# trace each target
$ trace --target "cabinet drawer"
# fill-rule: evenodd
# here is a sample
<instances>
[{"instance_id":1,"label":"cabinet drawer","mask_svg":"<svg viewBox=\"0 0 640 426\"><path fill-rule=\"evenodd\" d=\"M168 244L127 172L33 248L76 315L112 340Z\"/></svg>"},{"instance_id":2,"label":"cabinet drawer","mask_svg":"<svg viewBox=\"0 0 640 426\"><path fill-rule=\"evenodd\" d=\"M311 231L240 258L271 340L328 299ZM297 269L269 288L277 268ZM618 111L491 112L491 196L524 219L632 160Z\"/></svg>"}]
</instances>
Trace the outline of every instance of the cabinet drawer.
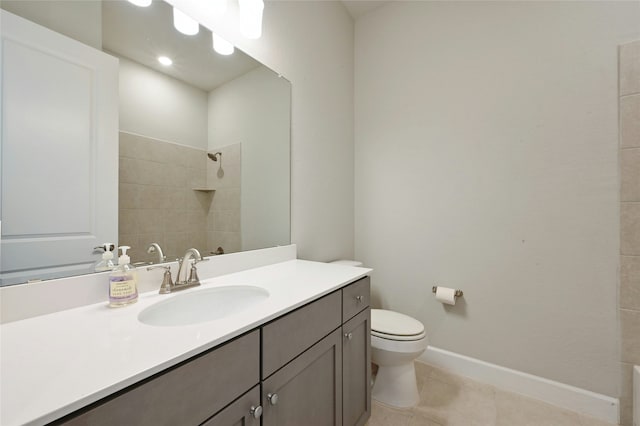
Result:
<instances>
[{"instance_id":1,"label":"cabinet drawer","mask_svg":"<svg viewBox=\"0 0 640 426\"><path fill-rule=\"evenodd\" d=\"M342 290L342 310L343 320L344 323L370 305L370 277L365 277L349 285Z\"/></svg>"},{"instance_id":2,"label":"cabinet drawer","mask_svg":"<svg viewBox=\"0 0 640 426\"><path fill-rule=\"evenodd\" d=\"M263 361L262 378L268 377L278 369L341 325L341 292L337 291L288 314L262 328L263 354Z\"/></svg>"},{"instance_id":3,"label":"cabinet drawer","mask_svg":"<svg viewBox=\"0 0 640 426\"><path fill-rule=\"evenodd\" d=\"M183 426L198 425L259 382L259 333L257 330L171 369L103 401L72 418L63 420L60 424L97 426L106 425L179 425Z\"/></svg>"}]
</instances>

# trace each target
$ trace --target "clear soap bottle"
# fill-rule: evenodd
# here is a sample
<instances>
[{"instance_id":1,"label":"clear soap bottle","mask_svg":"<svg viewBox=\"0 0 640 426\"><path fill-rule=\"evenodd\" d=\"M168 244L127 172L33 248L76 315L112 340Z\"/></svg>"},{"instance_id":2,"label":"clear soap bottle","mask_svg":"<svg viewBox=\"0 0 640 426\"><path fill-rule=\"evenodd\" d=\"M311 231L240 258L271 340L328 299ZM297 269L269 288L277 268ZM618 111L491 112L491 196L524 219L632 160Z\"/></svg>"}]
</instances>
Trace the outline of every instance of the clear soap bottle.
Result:
<instances>
[{"instance_id":1,"label":"clear soap bottle","mask_svg":"<svg viewBox=\"0 0 640 426\"><path fill-rule=\"evenodd\" d=\"M96 248L97 249L99 248L104 250L104 253L102 255L102 260L98 262L95 266L95 271L98 272L110 271L114 269L115 265L112 259L114 256L112 250L114 250L115 246L113 243L106 243Z\"/></svg>"},{"instance_id":2,"label":"clear soap bottle","mask_svg":"<svg viewBox=\"0 0 640 426\"><path fill-rule=\"evenodd\" d=\"M137 302L138 298L137 283L137 273L134 267L130 263L130 258L126 253L130 246L119 246L122 253L118 260L118 264L109 276L109 306L114 307L119 307L128 305Z\"/></svg>"}]
</instances>

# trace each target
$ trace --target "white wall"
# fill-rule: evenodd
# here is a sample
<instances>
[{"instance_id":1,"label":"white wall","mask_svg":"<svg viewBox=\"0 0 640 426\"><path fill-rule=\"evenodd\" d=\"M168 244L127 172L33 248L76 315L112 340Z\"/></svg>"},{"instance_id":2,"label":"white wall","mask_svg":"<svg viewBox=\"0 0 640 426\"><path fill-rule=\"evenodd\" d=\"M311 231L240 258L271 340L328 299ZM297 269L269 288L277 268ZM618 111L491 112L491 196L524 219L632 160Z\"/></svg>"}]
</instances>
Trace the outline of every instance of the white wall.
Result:
<instances>
[{"instance_id":1,"label":"white wall","mask_svg":"<svg viewBox=\"0 0 640 426\"><path fill-rule=\"evenodd\" d=\"M168 0L172 4L177 5L266 65L285 76L292 84L292 189L292 242L297 244L299 258L323 261L353 256L353 63L353 22L341 3L332 1L288 1L266 2L263 25L263 37L258 40L244 40L233 26L237 20L236 2L229 2L229 16L226 22L214 22L205 11L206 3L195 0Z\"/></svg>"},{"instance_id":2,"label":"white wall","mask_svg":"<svg viewBox=\"0 0 640 426\"><path fill-rule=\"evenodd\" d=\"M266 67L259 67L209 92L209 152L219 147L240 143L242 148L241 186L241 250L248 250L288 244L290 237L290 84ZM223 155L223 169L226 162Z\"/></svg>"},{"instance_id":3,"label":"white wall","mask_svg":"<svg viewBox=\"0 0 640 426\"><path fill-rule=\"evenodd\" d=\"M611 396L618 396L618 341L616 309L619 227L618 208L617 45L640 35L640 10L639 3L549 2L393 2L356 21L355 62L356 257L375 269L372 289L382 306L412 315L425 323L431 345ZM464 289L464 298L456 307L445 309L431 294L432 284Z\"/></svg>"},{"instance_id":4,"label":"white wall","mask_svg":"<svg viewBox=\"0 0 640 426\"><path fill-rule=\"evenodd\" d=\"M207 123L208 115L207 92L127 59L119 56L120 63L119 72L120 81L119 88L119 105L120 131L123 131L205 150L207 146Z\"/></svg>"}]
</instances>

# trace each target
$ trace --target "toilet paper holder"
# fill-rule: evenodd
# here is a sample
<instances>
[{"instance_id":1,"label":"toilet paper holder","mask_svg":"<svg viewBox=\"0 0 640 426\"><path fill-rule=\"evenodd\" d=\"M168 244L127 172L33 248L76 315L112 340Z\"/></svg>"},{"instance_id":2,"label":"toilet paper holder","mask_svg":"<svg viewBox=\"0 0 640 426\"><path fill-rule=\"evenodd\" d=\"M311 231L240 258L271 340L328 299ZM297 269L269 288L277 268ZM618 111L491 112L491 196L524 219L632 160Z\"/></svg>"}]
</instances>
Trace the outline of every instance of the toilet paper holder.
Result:
<instances>
[{"instance_id":1,"label":"toilet paper holder","mask_svg":"<svg viewBox=\"0 0 640 426\"><path fill-rule=\"evenodd\" d=\"M454 294L456 298L458 297L462 297L463 295L463 291L458 289L456 289ZM437 291L438 286L433 286L432 289L432 293L436 293Z\"/></svg>"}]
</instances>

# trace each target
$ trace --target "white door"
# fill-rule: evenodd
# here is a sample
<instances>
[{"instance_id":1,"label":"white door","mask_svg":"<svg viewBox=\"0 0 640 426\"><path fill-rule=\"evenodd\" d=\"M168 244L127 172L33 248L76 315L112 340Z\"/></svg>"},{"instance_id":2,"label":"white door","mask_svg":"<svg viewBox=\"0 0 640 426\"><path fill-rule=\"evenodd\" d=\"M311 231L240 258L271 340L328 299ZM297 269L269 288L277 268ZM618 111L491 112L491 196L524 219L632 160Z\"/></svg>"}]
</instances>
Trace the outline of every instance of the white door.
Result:
<instances>
[{"instance_id":1,"label":"white door","mask_svg":"<svg viewBox=\"0 0 640 426\"><path fill-rule=\"evenodd\" d=\"M92 249L105 242L117 243L118 187L118 61L112 56L5 11L1 11L2 97L1 220L0 254L1 258L0 285L91 272L99 257Z\"/></svg>"}]
</instances>

